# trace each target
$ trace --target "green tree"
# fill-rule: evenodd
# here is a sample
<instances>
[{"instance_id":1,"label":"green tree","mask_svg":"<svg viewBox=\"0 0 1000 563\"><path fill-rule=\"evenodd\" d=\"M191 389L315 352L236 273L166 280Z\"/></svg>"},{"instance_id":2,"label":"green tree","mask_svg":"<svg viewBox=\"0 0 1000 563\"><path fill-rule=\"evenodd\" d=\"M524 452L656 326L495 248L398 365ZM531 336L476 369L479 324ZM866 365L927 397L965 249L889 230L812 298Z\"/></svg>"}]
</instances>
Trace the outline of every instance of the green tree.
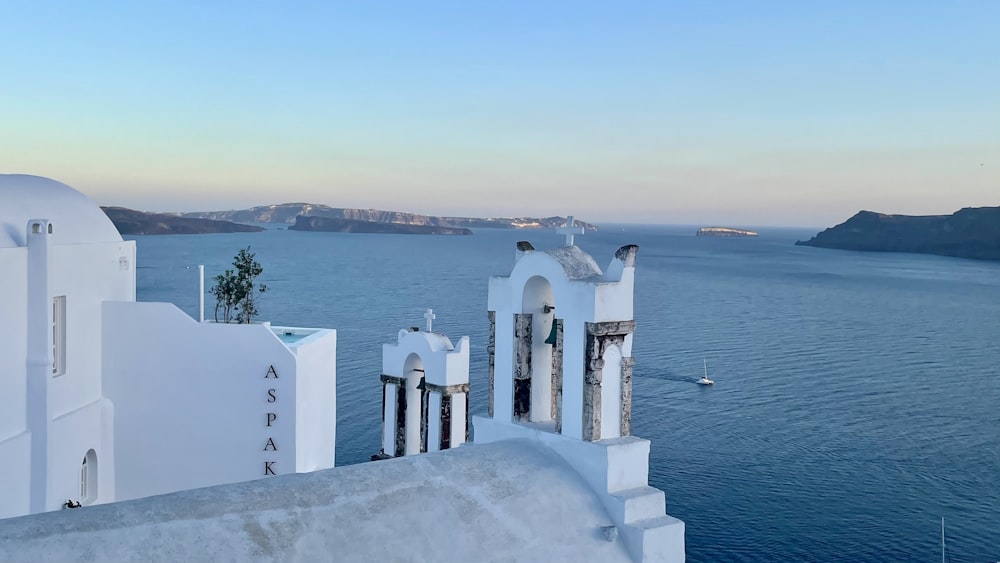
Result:
<instances>
[{"instance_id":1,"label":"green tree","mask_svg":"<svg viewBox=\"0 0 1000 563\"><path fill-rule=\"evenodd\" d=\"M248 247L240 250L234 258L233 265L234 269L227 269L224 273L214 277L215 284L210 290L216 300L215 311L215 322L220 322L219 316L221 311L222 315L221 322L229 323L233 322L249 324L259 313L257 306L257 298L267 290L266 285L256 283L257 278L264 270Z\"/></svg>"}]
</instances>

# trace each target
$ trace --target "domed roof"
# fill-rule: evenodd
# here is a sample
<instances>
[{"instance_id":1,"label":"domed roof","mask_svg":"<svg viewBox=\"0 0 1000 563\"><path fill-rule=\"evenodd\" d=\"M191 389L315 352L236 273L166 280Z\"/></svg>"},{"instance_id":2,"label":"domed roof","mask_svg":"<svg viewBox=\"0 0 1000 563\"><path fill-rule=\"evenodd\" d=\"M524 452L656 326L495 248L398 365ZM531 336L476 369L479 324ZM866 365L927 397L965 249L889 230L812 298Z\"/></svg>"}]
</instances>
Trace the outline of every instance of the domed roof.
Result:
<instances>
[{"instance_id":1,"label":"domed roof","mask_svg":"<svg viewBox=\"0 0 1000 563\"><path fill-rule=\"evenodd\" d=\"M450 351L454 351L454 346L450 340L446 335L435 332L428 332L421 330L417 331L402 329L398 332L397 344L402 345L405 339L411 340L420 339L425 341L429 350L433 352Z\"/></svg>"},{"instance_id":2,"label":"domed roof","mask_svg":"<svg viewBox=\"0 0 1000 563\"><path fill-rule=\"evenodd\" d=\"M53 229L53 242L57 244L76 244L118 242L123 240L114 225L99 207L82 193L60 182L39 176L16 174L0 174L0 248L26 246L26 234L28 222L37 219L48 219Z\"/></svg>"},{"instance_id":3,"label":"domed roof","mask_svg":"<svg viewBox=\"0 0 1000 563\"><path fill-rule=\"evenodd\" d=\"M562 268L568 280L583 280L602 277L603 273L594 259L588 254L576 246L565 246L547 250L543 251L553 258Z\"/></svg>"}]
</instances>

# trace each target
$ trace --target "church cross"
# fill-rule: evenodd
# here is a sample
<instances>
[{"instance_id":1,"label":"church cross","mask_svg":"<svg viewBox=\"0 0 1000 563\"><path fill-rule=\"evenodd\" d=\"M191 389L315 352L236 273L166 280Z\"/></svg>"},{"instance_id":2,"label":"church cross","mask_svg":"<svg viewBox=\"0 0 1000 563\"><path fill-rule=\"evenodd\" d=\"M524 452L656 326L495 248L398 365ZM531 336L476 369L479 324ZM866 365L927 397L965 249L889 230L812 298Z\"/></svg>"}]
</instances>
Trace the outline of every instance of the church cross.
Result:
<instances>
[{"instance_id":1,"label":"church cross","mask_svg":"<svg viewBox=\"0 0 1000 563\"><path fill-rule=\"evenodd\" d=\"M574 246L574 235L579 234L584 234L584 228L581 226L574 226L574 219L572 215L568 216L564 227L557 228L557 233L561 234L566 236L566 246Z\"/></svg>"},{"instance_id":2,"label":"church cross","mask_svg":"<svg viewBox=\"0 0 1000 563\"><path fill-rule=\"evenodd\" d=\"M432 322L436 317L432 309L427 309L426 313L423 315L426 320L426 332L432 332Z\"/></svg>"}]
</instances>

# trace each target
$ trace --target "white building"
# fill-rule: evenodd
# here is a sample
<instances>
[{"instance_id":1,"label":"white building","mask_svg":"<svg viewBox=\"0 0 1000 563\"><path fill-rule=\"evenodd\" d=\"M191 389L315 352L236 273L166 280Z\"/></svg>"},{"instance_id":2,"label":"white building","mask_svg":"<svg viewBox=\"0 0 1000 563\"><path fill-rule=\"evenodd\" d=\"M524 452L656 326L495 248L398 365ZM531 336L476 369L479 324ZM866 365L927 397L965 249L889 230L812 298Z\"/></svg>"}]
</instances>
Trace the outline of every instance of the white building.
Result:
<instances>
[{"instance_id":1,"label":"white building","mask_svg":"<svg viewBox=\"0 0 1000 563\"><path fill-rule=\"evenodd\" d=\"M0 325L7 327L0 339L0 508L0 518L60 509L68 504L97 504L199 487L332 467L334 462L336 407L336 333L328 330L198 323L169 303L135 303L135 244L123 239L101 210L81 193L53 180L26 175L0 175Z\"/></svg>"}]
</instances>

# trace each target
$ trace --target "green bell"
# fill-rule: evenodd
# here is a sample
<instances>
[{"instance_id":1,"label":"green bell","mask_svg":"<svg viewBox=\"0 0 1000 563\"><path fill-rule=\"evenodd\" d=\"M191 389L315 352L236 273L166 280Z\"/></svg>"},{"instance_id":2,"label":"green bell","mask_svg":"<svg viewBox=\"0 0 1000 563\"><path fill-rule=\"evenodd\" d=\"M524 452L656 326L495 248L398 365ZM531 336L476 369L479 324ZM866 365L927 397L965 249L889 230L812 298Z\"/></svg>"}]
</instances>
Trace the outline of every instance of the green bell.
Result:
<instances>
[{"instance_id":1,"label":"green bell","mask_svg":"<svg viewBox=\"0 0 1000 563\"><path fill-rule=\"evenodd\" d=\"M551 345L556 345L557 339L557 321L553 318L552 327L549 335L544 342Z\"/></svg>"}]
</instances>

